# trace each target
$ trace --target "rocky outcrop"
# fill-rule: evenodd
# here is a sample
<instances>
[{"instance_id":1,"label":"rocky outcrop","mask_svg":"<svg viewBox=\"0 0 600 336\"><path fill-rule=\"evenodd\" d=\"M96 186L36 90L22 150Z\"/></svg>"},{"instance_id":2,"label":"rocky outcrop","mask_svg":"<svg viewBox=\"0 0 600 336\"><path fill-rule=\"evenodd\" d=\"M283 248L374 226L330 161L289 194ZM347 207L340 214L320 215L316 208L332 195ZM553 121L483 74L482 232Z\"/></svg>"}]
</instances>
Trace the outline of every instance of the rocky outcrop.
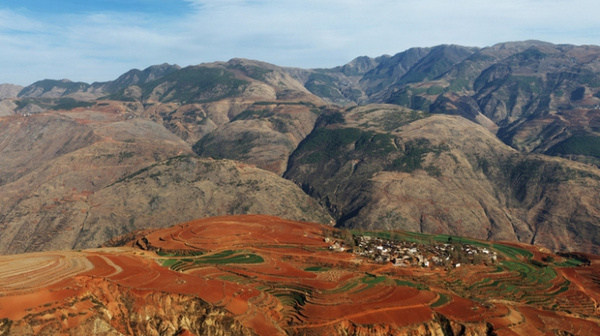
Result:
<instances>
[{"instance_id":1,"label":"rocky outcrop","mask_svg":"<svg viewBox=\"0 0 600 336\"><path fill-rule=\"evenodd\" d=\"M82 297L76 297L68 303L61 306L50 308L37 314L31 314L18 321L0 320L0 335L6 336L35 334L40 335L60 333L64 335L179 335L185 330L194 335L212 335L219 336L234 335L245 336L256 335L252 330L242 325L226 310L212 305L194 296L128 288L100 278L81 277L77 280L88 290ZM65 325L63 322L67 317L71 318L78 315L84 316L78 323ZM82 304L91 306L88 312L77 311Z\"/></svg>"},{"instance_id":2,"label":"rocky outcrop","mask_svg":"<svg viewBox=\"0 0 600 336\"><path fill-rule=\"evenodd\" d=\"M460 336L480 336L495 335L494 329L492 325L486 322L470 323L461 323L450 320L441 314L436 314L434 319L426 323L404 327L394 327L387 325L373 325L367 326L363 325L359 325L346 321L331 327L330 335L383 336L423 336L427 335Z\"/></svg>"}]
</instances>

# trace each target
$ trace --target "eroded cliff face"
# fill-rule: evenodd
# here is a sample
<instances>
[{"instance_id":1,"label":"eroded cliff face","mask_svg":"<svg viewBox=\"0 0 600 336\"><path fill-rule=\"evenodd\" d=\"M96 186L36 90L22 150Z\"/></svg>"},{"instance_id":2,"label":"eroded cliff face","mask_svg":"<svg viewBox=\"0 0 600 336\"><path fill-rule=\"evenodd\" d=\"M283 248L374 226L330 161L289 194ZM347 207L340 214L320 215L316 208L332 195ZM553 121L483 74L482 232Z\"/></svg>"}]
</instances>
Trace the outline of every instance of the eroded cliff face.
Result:
<instances>
[{"instance_id":1,"label":"eroded cliff face","mask_svg":"<svg viewBox=\"0 0 600 336\"><path fill-rule=\"evenodd\" d=\"M60 306L45 304L46 309L27 315L20 320L0 319L0 336L45 335L97 335L110 336L133 335L162 336L197 335L224 336L244 336L257 335L255 331L244 325L227 310L212 305L197 297L171 293L130 288L122 286L105 279L88 277L78 277L77 281L85 288L85 293ZM384 324L357 324L348 320L302 331L295 329L281 330L281 335L317 335L400 336L442 335L447 336L462 335L467 336L494 335L494 328L486 322L463 323L450 320L442 314L435 314L434 318L428 322L402 327ZM406 314L411 314L409 309Z\"/></svg>"},{"instance_id":2,"label":"eroded cliff face","mask_svg":"<svg viewBox=\"0 0 600 336\"><path fill-rule=\"evenodd\" d=\"M476 336L495 335L493 326L485 322L469 323L461 323L450 320L441 314L437 314L434 319L426 323L400 328L394 327L387 325L358 325L345 321L334 326L331 328L332 330L326 334L333 335L378 336L460 336Z\"/></svg>"},{"instance_id":3,"label":"eroded cliff face","mask_svg":"<svg viewBox=\"0 0 600 336\"><path fill-rule=\"evenodd\" d=\"M79 276L76 280L82 287L81 294L60 305L47 304L47 309L26 316L19 320L0 319L0 336L16 335L54 335L58 334L71 335L179 335L184 332L194 335L256 335L253 331L242 325L226 310L212 305L195 296L125 287L105 279L83 276Z\"/></svg>"}]
</instances>

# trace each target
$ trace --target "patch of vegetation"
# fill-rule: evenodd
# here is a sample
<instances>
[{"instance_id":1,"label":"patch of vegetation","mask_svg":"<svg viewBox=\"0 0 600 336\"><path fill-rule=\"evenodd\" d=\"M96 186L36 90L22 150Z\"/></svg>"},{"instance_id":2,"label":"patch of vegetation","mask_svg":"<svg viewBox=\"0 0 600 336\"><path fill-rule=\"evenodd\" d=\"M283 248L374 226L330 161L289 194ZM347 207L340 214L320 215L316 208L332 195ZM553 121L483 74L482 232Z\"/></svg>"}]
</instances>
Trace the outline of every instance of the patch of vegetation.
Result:
<instances>
[{"instance_id":1,"label":"patch of vegetation","mask_svg":"<svg viewBox=\"0 0 600 336\"><path fill-rule=\"evenodd\" d=\"M143 93L143 97L148 97L157 86L165 84L166 90L160 96L160 100L166 102L177 101L183 104L208 102L226 98L239 94L248 83L248 82L237 78L229 71L219 68L201 67L188 67L171 73L157 80L148 83L141 86Z\"/></svg>"},{"instance_id":2,"label":"patch of vegetation","mask_svg":"<svg viewBox=\"0 0 600 336\"><path fill-rule=\"evenodd\" d=\"M430 165L424 168L424 169L428 174L430 176L437 177L441 177L442 175L441 169L433 165Z\"/></svg>"},{"instance_id":3,"label":"patch of vegetation","mask_svg":"<svg viewBox=\"0 0 600 336\"><path fill-rule=\"evenodd\" d=\"M34 83L31 85L42 89L44 92L49 91L56 87L56 88L60 88L65 90L64 95L68 94L73 93L87 89L89 86L89 84L82 82L76 82L57 80L46 79Z\"/></svg>"},{"instance_id":4,"label":"patch of vegetation","mask_svg":"<svg viewBox=\"0 0 600 336\"><path fill-rule=\"evenodd\" d=\"M580 76L580 82L588 85L591 87L600 87L600 77L597 73L589 71Z\"/></svg>"},{"instance_id":5,"label":"patch of vegetation","mask_svg":"<svg viewBox=\"0 0 600 336\"><path fill-rule=\"evenodd\" d=\"M192 148L194 152L201 156L210 157L217 159L227 158L230 159L238 159L242 158L250 152L254 147L254 142L262 135L251 131L238 134L230 141L225 142L219 141L215 141L214 137L210 134L199 140Z\"/></svg>"},{"instance_id":6,"label":"patch of vegetation","mask_svg":"<svg viewBox=\"0 0 600 336\"><path fill-rule=\"evenodd\" d=\"M421 290L429 290L429 287L423 284L410 282L411 281L401 280L396 279L394 280L397 286L411 287L414 288Z\"/></svg>"},{"instance_id":7,"label":"patch of vegetation","mask_svg":"<svg viewBox=\"0 0 600 336\"><path fill-rule=\"evenodd\" d=\"M567 252L560 252L557 254L564 258L568 259L566 263L566 264L579 266L581 265L588 266L591 264L591 260L590 260L586 257L580 254L571 253Z\"/></svg>"},{"instance_id":8,"label":"patch of vegetation","mask_svg":"<svg viewBox=\"0 0 600 336\"><path fill-rule=\"evenodd\" d=\"M126 159L133 157L136 154L133 152L120 152L119 154L119 158L118 163L121 163Z\"/></svg>"},{"instance_id":9,"label":"patch of vegetation","mask_svg":"<svg viewBox=\"0 0 600 336\"><path fill-rule=\"evenodd\" d=\"M437 301L431 304L430 305L431 308L435 308L440 307L444 305L450 301L450 299L447 295L440 293L438 293L439 297Z\"/></svg>"},{"instance_id":10,"label":"patch of vegetation","mask_svg":"<svg viewBox=\"0 0 600 336\"><path fill-rule=\"evenodd\" d=\"M79 101L72 98L61 98L55 103L57 104L49 109L54 110L70 110L81 107L85 108L93 106L94 104L93 102Z\"/></svg>"},{"instance_id":11,"label":"patch of vegetation","mask_svg":"<svg viewBox=\"0 0 600 336\"><path fill-rule=\"evenodd\" d=\"M155 163L123 177L119 179L113 183L107 186L108 187L115 185L115 184L128 181L139 175L144 173L157 166L158 166L164 163ZM169 166L176 162L192 157L192 155L187 154L181 155L169 158L164 164ZM162 174L163 173L157 172L153 174ZM112 157L112 154L109 155ZM156 175L154 176L160 176Z\"/></svg>"},{"instance_id":12,"label":"patch of vegetation","mask_svg":"<svg viewBox=\"0 0 600 336\"><path fill-rule=\"evenodd\" d=\"M125 90L121 90L123 91L119 92L106 96L100 97L100 99L107 100L119 101L124 102L136 102L137 100L131 96L127 96Z\"/></svg>"},{"instance_id":13,"label":"patch of vegetation","mask_svg":"<svg viewBox=\"0 0 600 336\"><path fill-rule=\"evenodd\" d=\"M236 275L234 274L228 274L230 275L226 275L218 276L218 279L239 284L252 284L254 280L249 279L248 277Z\"/></svg>"},{"instance_id":14,"label":"patch of vegetation","mask_svg":"<svg viewBox=\"0 0 600 336\"><path fill-rule=\"evenodd\" d=\"M467 78L461 77L462 78L457 78L451 81L450 85L447 90L454 92L458 92L467 89L471 89L471 85L469 80Z\"/></svg>"},{"instance_id":15,"label":"patch of vegetation","mask_svg":"<svg viewBox=\"0 0 600 336\"><path fill-rule=\"evenodd\" d=\"M281 133L287 133L290 131L288 125L285 121L278 117L273 117L268 119L270 121L273 126L274 130L275 130Z\"/></svg>"},{"instance_id":16,"label":"patch of vegetation","mask_svg":"<svg viewBox=\"0 0 600 336\"><path fill-rule=\"evenodd\" d=\"M158 260L161 265L161 266L170 268L174 265L180 261L177 259L160 259Z\"/></svg>"},{"instance_id":17,"label":"patch of vegetation","mask_svg":"<svg viewBox=\"0 0 600 336\"><path fill-rule=\"evenodd\" d=\"M314 272L325 272L330 270L331 269L327 267L317 266L312 266L304 269L305 271Z\"/></svg>"},{"instance_id":18,"label":"patch of vegetation","mask_svg":"<svg viewBox=\"0 0 600 336\"><path fill-rule=\"evenodd\" d=\"M160 256L167 257L176 257L195 256L200 256L204 254L203 252L199 251L169 251L159 250L161 251L156 251L156 254Z\"/></svg>"},{"instance_id":19,"label":"patch of vegetation","mask_svg":"<svg viewBox=\"0 0 600 336\"><path fill-rule=\"evenodd\" d=\"M429 95L437 95L441 94L445 92L445 90L443 87L439 86L431 86L431 87L427 89L426 93Z\"/></svg>"},{"instance_id":20,"label":"patch of vegetation","mask_svg":"<svg viewBox=\"0 0 600 336\"><path fill-rule=\"evenodd\" d=\"M600 159L600 137L592 135L583 135L579 136L575 135L551 147L546 153L550 155L583 155L595 157Z\"/></svg>"},{"instance_id":21,"label":"patch of vegetation","mask_svg":"<svg viewBox=\"0 0 600 336\"><path fill-rule=\"evenodd\" d=\"M370 155L381 156L386 155L396 150L396 148L394 145L394 136L384 133L376 133L371 131L369 132L363 132L360 136L355 143L355 150L361 151L366 155Z\"/></svg>"},{"instance_id":22,"label":"patch of vegetation","mask_svg":"<svg viewBox=\"0 0 600 336\"><path fill-rule=\"evenodd\" d=\"M509 81L508 84L514 87L519 91L531 94L540 94L542 90L543 84L540 78L533 76L518 76L514 75L509 77ZM509 97L509 101L508 106L514 106L514 101L518 96L515 94Z\"/></svg>"},{"instance_id":23,"label":"patch of vegetation","mask_svg":"<svg viewBox=\"0 0 600 336\"><path fill-rule=\"evenodd\" d=\"M528 62L531 61L538 61L545 58L548 55L535 47L531 47L520 53L514 55L513 57L520 61L522 63Z\"/></svg>"},{"instance_id":24,"label":"patch of vegetation","mask_svg":"<svg viewBox=\"0 0 600 336\"><path fill-rule=\"evenodd\" d=\"M264 110L246 110L242 112L236 116L231 120L232 122L238 120L243 120L258 119L270 117L274 115L274 111L262 109Z\"/></svg>"},{"instance_id":25,"label":"patch of vegetation","mask_svg":"<svg viewBox=\"0 0 600 336\"><path fill-rule=\"evenodd\" d=\"M347 281L347 282L340 286L334 289L328 290L323 290L323 293L328 294L336 294L348 292L358 286L358 283L355 279L351 279Z\"/></svg>"},{"instance_id":26,"label":"patch of vegetation","mask_svg":"<svg viewBox=\"0 0 600 336\"><path fill-rule=\"evenodd\" d=\"M254 103L253 102L253 106L263 106L278 105L276 106L283 105L301 105L306 106L311 108L315 108L315 106L313 103L304 101L258 101Z\"/></svg>"},{"instance_id":27,"label":"patch of vegetation","mask_svg":"<svg viewBox=\"0 0 600 336\"><path fill-rule=\"evenodd\" d=\"M506 256L511 259L516 260L523 258L527 260L531 259L533 257L533 253L529 251L520 248L499 244L493 244L493 248Z\"/></svg>"},{"instance_id":28,"label":"patch of vegetation","mask_svg":"<svg viewBox=\"0 0 600 336\"><path fill-rule=\"evenodd\" d=\"M17 106L17 109L21 109L25 107L30 104L38 105L41 106L40 103L41 102L39 99L27 98L21 98L15 102Z\"/></svg>"},{"instance_id":29,"label":"patch of vegetation","mask_svg":"<svg viewBox=\"0 0 600 336\"><path fill-rule=\"evenodd\" d=\"M246 264L261 263L265 260L259 255L251 253L246 253L242 251L234 251L228 250L224 251L210 255L204 255L199 257L194 260L195 264Z\"/></svg>"},{"instance_id":30,"label":"patch of vegetation","mask_svg":"<svg viewBox=\"0 0 600 336\"><path fill-rule=\"evenodd\" d=\"M344 97L337 88L337 79L327 74L323 73L313 72L310 76L305 86L310 92L320 97L332 99L344 99Z\"/></svg>"},{"instance_id":31,"label":"patch of vegetation","mask_svg":"<svg viewBox=\"0 0 600 336\"><path fill-rule=\"evenodd\" d=\"M338 111L334 111L336 112L322 114L320 118L319 122L326 124L324 125L342 124L346 121L342 113Z\"/></svg>"},{"instance_id":32,"label":"patch of vegetation","mask_svg":"<svg viewBox=\"0 0 600 336\"><path fill-rule=\"evenodd\" d=\"M94 105L94 102L79 101L75 99L71 98L22 98L16 101L17 109L21 109L31 104L36 105L42 108L52 110L71 110L75 108L82 107L90 107Z\"/></svg>"},{"instance_id":33,"label":"patch of vegetation","mask_svg":"<svg viewBox=\"0 0 600 336\"><path fill-rule=\"evenodd\" d=\"M561 293L565 292L569 289L571 282L563 277L563 285L557 291L552 294L557 295Z\"/></svg>"},{"instance_id":34,"label":"patch of vegetation","mask_svg":"<svg viewBox=\"0 0 600 336\"><path fill-rule=\"evenodd\" d=\"M583 99L585 94L585 87L579 87L577 88L571 92L570 99L572 101L579 101Z\"/></svg>"},{"instance_id":35,"label":"patch of vegetation","mask_svg":"<svg viewBox=\"0 0 600 336\"><path fill-rule=\"evenodd\" d=\"M165 161L165 165L170 166L174 164L174 163L178 163L186 159L193 157L193 155L189 154L182 154L184 155L180 155L168 158L166 162Z\"/></svg>"},{"instance_id":36,"label":"patch of vegetation","mask_svg":"<svg viewBox=\"0 0 600 336\"><path fill-rule=\"evenodd\" d=\"M376 276L371 274L367 274L366 276L361 279L361 283L367 285L363 287L354 292L355 293L361 292L369 289L389 279L385 276Z\"/></svg>"},{"instance_id":37,"label":"patch of vegetation","mask_svg":"<svg viewBox=\"0 0 600 336\"><path fill-rule=\"evenodd\" d=\"M398 128L402 126L410 123L414 121L428 117L429 113L418 110L411 110L407 111L403 109L402 111L391 111L387 113L381 118L374 120L380 124L383 130L388 131L396 130Z\"/></svg>"},{"instance_id":38,"label":"patch of vegetation","mask_svg":"<svg viewBox=\"0 0 600 336\"><path fill-rule=\"evenodd\" d=\"M489 173L490 169L490 164L488 160L484 157L482 157L476 154L476 157L477 165L486 176Z\"/></svg>"},{"instance_id":39,"label":"patch of vegetation","mask_svg":"<svg viewBox=\"0 0 600 336\"><path fill-rule=\"evenodd\" d=\"M293 307L304 306L306 302L306 294L302 292L292 291L284 293L274 293L273 295L278 298L280 302L284 305L290 306Z\"/></svg>"},{"instance_id":40,"label":"patch of vegetation","mask_svg":"<svg viewBox=\"0 0 600 336\"><path fill-rule=\"evenodd\" d=\"M339 155L343 148L357 141L361 136L363 132L356 128L326 129L322 128L314 131L305 138L298 147L305 152L319 152L319 154L308 157L308 154L300 158L300 163L315 163L314 159L328 159Z\"/></svg>"},{"instance_id":41,"label":"patch of vegetation","mask_svg":"<svg viewBox=\"0 0 600 336\"><path fill-rule=\"evenodd\" d=\"M426 154L431 153L438 155L449 150L448 146L444 144L436 145L432 145L428 139L424 138L417 138L419 139L411 140L404 144L404 151L402 156L394 160L388 167L389 170L407 172L409 173L419 169L425 169L422 165ZM440 170L434 171L431 167L429 169L431 173L436 173Z\"/></svg>"},{"instance_id":42,"label":"patch of vegetation","mask_svg":"<svg viewBox=\"0 0 600 336\"><path fill-rule=\"evenodd\" d=\"M393 104L410 108L416 110L424 111L425 112L429 112L430 106L432 102L426 98L418 94L427 92L427 89L405 88L397 92L393 93L387 101L387 103Z\"/></svg>"},{"instance_id":43,"label":"patch of vegetation","mask_svg":"<svg viewBox=\"0 0 600 336\"><path fill-rule=\"evenodd\" d=\"M181 272L196 268L201 265L208 264L215 264L219 265L228 264L252 264L264 262L264 259L259 255L242 251L236 251L229 250L209 255L202 254L197 256L190 255L183 258L176 258L172 257L168 259L160 259L159 261L162 266L170 268L172 270Z\"/></svg>"},{"instance_id":44,"label":"patch of vegetation","mask_svg":"<svg viewBox=\"0 0 600 336\"><path fill-rule=\"evenodd\" d=\"M229 66L230 69L235 69L240 70L245 73L248 77L258 80L263 81L265 81L267 75L273 72L273 70L267 69L254 65L253 65L234 64Z\"/></svg>"},{"instance_id":45,"label":"patch of vegetation","mask_svg":"<svg viewBox=\"0 0 600 336\"><path fill-rule=\"evenodd\" d=\"M538 159L528 159L516 163L508 160L501 168L509 178L510 187L514 197L517 201L521 202L525 201L530 194L538 187L545 184L562 182L576 177L579 173L572 170L551 162Z\"/></svg>"}]
</instances>

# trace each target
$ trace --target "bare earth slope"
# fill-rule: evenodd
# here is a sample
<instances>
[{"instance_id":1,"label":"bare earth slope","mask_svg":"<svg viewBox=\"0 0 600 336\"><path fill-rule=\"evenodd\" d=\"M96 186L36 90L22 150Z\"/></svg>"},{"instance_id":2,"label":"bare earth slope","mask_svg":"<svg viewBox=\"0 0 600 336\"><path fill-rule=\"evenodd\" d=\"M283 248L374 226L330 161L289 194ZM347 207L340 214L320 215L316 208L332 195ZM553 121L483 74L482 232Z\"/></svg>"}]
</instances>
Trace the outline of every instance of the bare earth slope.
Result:
<instances>
[{"instance_id":1,"label":"bare earth slope","mask_svg":"<svg viewBox=\"0 0 600 336\"><path fill-rule=\"evenodd\" d=\"M10 253L79 247L94 247L116 235L143 228L169 226L179 222L203 216L245 213L266 213L301 220L310 220L328 223L331 219L317 204L294 185L269 172L227 161L200 160L193 155L190 146L160 125L145 119L127 119L127 113L109 104L92 109L77 109L66 112L34 115L28 117L14 116L0 119L3 126L0 130L0 148L2 155L0 179L0 253ZM178 159L169 159L183 155Z\"/></svg>"},{"instance_id":2,"label":"bare earth slope","mask_svg":"<svg viewBox=\"0 0 600 336\"><path fill-rule=\"evenodd\" d=\"M30 334L179 335L489 335L558 334L597 335L600 331L598 315L599 285L593 281L598 277L600 259L582 255L555 255L527 245L489 243L457 238L450 244L448 236L428 236L402 232L350 234L319 224L288 221L273 217L245 215L198 220L145 234L142 238L130 242L130 247L118 247L72 252L48 252L0 257L0 335ZM416 266L417 260L435 260L433 254L447 256L453 266L445 267L438 263ZM390 262L375 262L374 256L393 256L416 264L396 266ZM355 245L353 252L342 252L344 241Z\"/></svg>"}]
</instances>

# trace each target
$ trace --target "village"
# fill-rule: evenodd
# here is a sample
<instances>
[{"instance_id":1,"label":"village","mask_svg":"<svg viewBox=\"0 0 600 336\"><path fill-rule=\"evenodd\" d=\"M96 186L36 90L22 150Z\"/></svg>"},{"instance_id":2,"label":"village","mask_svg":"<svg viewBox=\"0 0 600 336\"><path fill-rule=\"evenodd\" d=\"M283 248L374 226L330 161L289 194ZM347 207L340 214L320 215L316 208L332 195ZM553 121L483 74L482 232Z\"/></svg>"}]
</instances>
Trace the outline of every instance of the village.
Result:
<instances>
[{"instance_id":1,"label":"village","mask_svg":"<svg viewBox=\"0 0 600 336\"><path fill-rule=\"evenodd\" d=\"M497 253L487 248L461 243L453 243L450 237L447 242L434 242L423 244L407 241L392 240L369 236L354 236L350 243L330 238L325 238L325 242L330 243L329 248L331 250L342 252L350 252L370 259L378 263L391 263L399 267L433 267L456 268L466 264L481 264L488 265L495 264L497 260Z\"/></svg>"}]
</instances>

